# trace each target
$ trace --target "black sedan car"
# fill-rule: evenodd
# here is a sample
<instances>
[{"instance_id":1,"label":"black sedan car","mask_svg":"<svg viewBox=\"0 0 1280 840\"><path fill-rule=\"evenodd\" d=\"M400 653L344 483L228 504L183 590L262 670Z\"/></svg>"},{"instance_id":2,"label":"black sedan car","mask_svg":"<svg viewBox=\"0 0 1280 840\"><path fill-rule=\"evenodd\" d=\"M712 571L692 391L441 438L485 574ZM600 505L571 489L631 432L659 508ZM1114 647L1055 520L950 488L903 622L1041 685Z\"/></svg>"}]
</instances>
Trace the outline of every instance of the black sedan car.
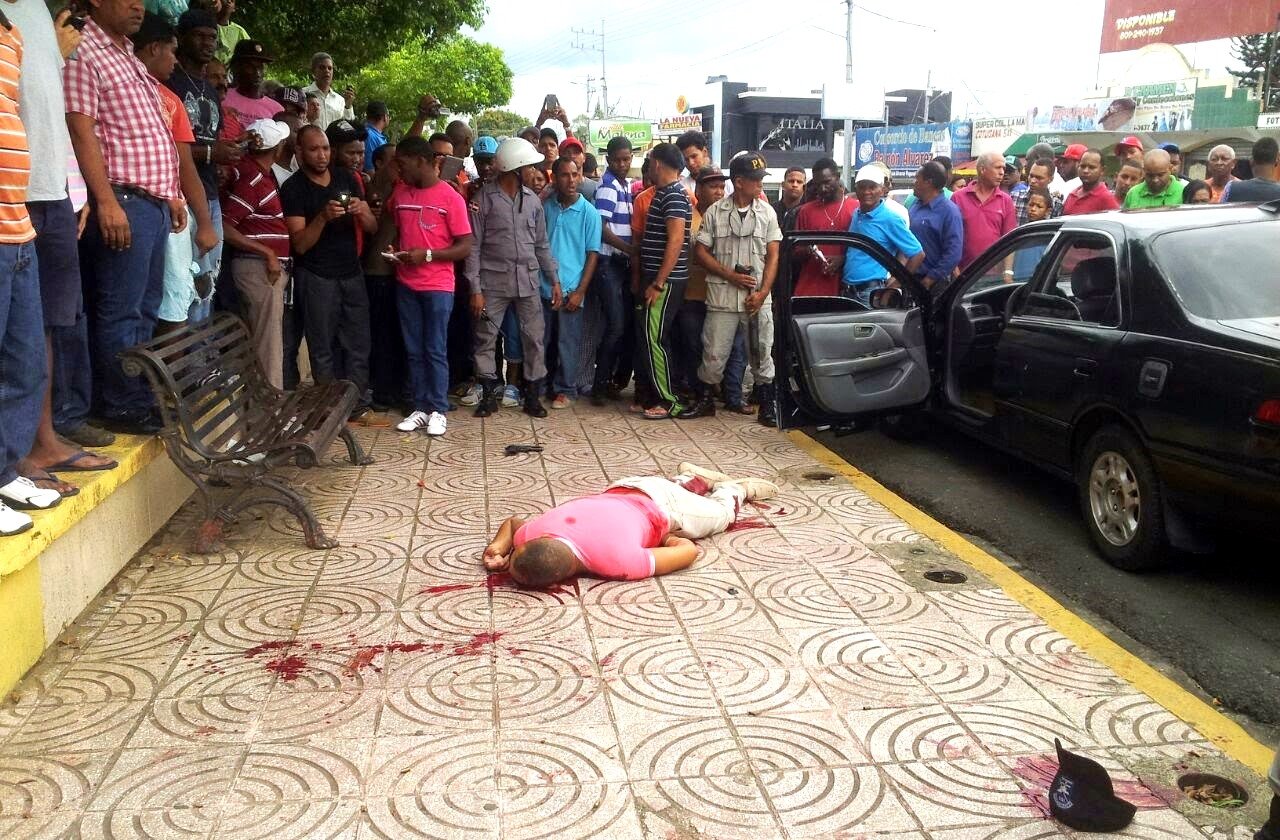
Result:
<instances>
[{"instance_id":1,"label":"black sedan car","mask_svg":"<svg viewBox=\"0 0 1280 840\"><path fill-rule=\"evenodd\" d=\"M776 348L781 424L788 428L812 422L840 424L879 415L900 431L942 421L1076 483L1084 522L1106 560L1125 570L1145 570L1161 566L1169 545L1193 549L1202 543L1199 525L1207 521L1274 525L1280 515L1280 208L1277 204L1174 208L1070 217L1027 225L1005 236L941 292L931 293L872 241L855 234L792 233L785 242L777 291ZM882 263L900 288L877 293L869 310L850 300L824 297L790 299L788 281L797 263L821 243L837 243L866 252Z\"/></svg>"}]
</instances>

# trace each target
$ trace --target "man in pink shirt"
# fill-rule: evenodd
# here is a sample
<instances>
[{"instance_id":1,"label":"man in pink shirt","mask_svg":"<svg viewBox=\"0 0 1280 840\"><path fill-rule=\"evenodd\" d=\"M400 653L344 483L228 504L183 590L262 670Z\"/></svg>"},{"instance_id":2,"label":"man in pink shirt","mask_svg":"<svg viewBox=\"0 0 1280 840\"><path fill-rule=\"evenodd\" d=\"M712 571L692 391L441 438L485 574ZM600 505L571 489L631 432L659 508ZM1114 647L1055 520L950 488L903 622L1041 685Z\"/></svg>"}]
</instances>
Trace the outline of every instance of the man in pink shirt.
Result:
<instances>
[{"instance_id":1,"label":"man in pink shirt","mask_svg":"<svg viewBox=\"0 0 1280 840\"><path fill-rule=\"evenodd\" d=\"M621 479L602 493L569 501L527 522L515 516L506 520L484 552L484 564L490 572L508 571L516 582L527 587L544 587L582 573L610 579L636 580L685 569L695 561L699 551L693 541L725 531L734 521L743 502L776 496L777 487L764 479L730 477L686 462L679 466L680 474L671 480L648 476Z\"/></svg>"},{"instance_id":2,"label":"man in pink shirt","mask_svg":"<svg viewBox=\"0 0 1280 840\"><path fill-rule=\"evenodd\" d=\"M1017 227L1017 213L1011 197L999 188L1004 176L1004 159L998 153L989 152L980 155L977 161L977 177L971 184L953 194L952 200L959 207L964 224L964 242L959 267L961 271L1002 236Z\"/></svg>"},{"instance_id":3,"label":"man in pink shirt","mask_svg":"<svg viewBox=\"0 0 1280 840\"><path fill-rule=\"evenodd\" d=\"M1103 171L1102 157L1099 151L1090 149L1083 153L1078 163L1078 174L1081 184L1068 195L1062 215L1081 215L1119 209L1119 204L1115 197L1102 181Z\"/></svg>"},{"instance_id":4,"label":"man in pink shirt","mask_svg":"<svg viewBox=\"0 0 1280 840\"><path fill-rule=\"evenodd\" d=\"M263 94L262 87L265 76L265 65L274 60L259 41L242 40L237 43L229 65L234 77L234 88L227 91L222 100L222 123L221 136L223 140L236 141L240 139L248 125L260 119L272 119L281 109L280 103Z\"/></svg>"}]
</instances>

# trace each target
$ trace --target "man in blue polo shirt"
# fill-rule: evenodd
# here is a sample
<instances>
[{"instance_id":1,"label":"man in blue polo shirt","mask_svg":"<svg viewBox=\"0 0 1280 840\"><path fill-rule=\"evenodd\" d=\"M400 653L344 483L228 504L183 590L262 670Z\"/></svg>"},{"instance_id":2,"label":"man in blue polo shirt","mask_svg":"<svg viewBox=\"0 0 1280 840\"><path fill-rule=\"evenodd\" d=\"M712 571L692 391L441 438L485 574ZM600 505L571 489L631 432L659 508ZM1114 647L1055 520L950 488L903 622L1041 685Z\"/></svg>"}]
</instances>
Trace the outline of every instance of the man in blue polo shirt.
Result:
<instances>
[{"instance_id":1,"label":"man in blue polo shirt","mask_svg":"<svg viewBox=\"0 0 1280 840\"><path fill-rule=\"evenodd\" d=\"M878 167L869 164L858 171L855 180L855 191L860 206L855 211L848 231L868 237L892 254L905 256L907 272L915 273L925 258L923 249L903 218L884 206L884 175ZM870 295L874 290L885 287L889 271L870 255L858 249L848 248L843 273L842 295L856 300L870 309Z\"/></svg>"},{"instance_id":2,"label":"man in blue polo shirt","mask_svg":"<svg viewBox=\"0 0 1280 840\"><path fill-rule=\"evenodd\" d=\"M583 302L595 271L602 238L602 223L600 213L579 191L580 171L576 162L569 157L561 157L553 165L554 192L544 203L548 236L552 253L559 267L559 276L563 298L558 307L552 302L552 287L545 275L542 280L545 347L555 347L557 357L554 369L552 410L568 408L577 396L577 374L582 342ZM548 364L548 376L553 372Z\"/></svg>"}]
</instances>

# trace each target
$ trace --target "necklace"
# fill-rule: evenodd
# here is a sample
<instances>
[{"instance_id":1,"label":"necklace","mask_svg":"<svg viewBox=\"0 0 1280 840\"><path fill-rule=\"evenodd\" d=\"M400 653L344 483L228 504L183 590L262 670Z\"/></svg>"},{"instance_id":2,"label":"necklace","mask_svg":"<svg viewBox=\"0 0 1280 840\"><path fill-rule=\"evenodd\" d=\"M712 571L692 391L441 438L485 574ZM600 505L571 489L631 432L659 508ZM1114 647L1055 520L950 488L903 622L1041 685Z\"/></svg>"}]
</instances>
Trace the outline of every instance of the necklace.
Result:
<instances>
[{"instance_id":1,"label":"necklace","mask_svg":"<svg viewBox=\"0 0 1280 840\"><path fill-rule=\"evenodd\" d=\"M826 209L824 204L823 208L823 212L828 221L829 229L835 229L837 225L837 221ZM848 196L842 197L839 205L836 210L836 217L838 217L842 211Z\"/></svg>"}]
</instances>

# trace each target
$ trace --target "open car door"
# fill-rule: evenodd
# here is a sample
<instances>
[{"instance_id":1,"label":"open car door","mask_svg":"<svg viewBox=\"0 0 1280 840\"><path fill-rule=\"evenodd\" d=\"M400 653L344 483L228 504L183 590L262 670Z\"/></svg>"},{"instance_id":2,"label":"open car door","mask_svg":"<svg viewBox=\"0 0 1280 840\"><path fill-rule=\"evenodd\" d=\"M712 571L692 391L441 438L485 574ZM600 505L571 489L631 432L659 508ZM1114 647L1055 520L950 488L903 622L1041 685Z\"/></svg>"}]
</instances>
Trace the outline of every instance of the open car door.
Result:
<instances>
[{"instance_id":1,"label":"open car door","mask_svg":"<svg viewBox=\"0 0 1280 840\"><path fill-rule=\"evenodd\" d=\"M930 294L895 258L873 240L858 234L838 232L791 232L783 238L778 278L774 287L778 326L774 347L780 428L793 428L810 423L842 423L924 405L934 385L930 365L932 302ZM792 287L801 262L809 257L813 245L838 245L864 252L885 267L886 275L896 281L898 293L880 294L869 310L853 299L834 297L792 297Z\"/></svg>"}]
</instances>

